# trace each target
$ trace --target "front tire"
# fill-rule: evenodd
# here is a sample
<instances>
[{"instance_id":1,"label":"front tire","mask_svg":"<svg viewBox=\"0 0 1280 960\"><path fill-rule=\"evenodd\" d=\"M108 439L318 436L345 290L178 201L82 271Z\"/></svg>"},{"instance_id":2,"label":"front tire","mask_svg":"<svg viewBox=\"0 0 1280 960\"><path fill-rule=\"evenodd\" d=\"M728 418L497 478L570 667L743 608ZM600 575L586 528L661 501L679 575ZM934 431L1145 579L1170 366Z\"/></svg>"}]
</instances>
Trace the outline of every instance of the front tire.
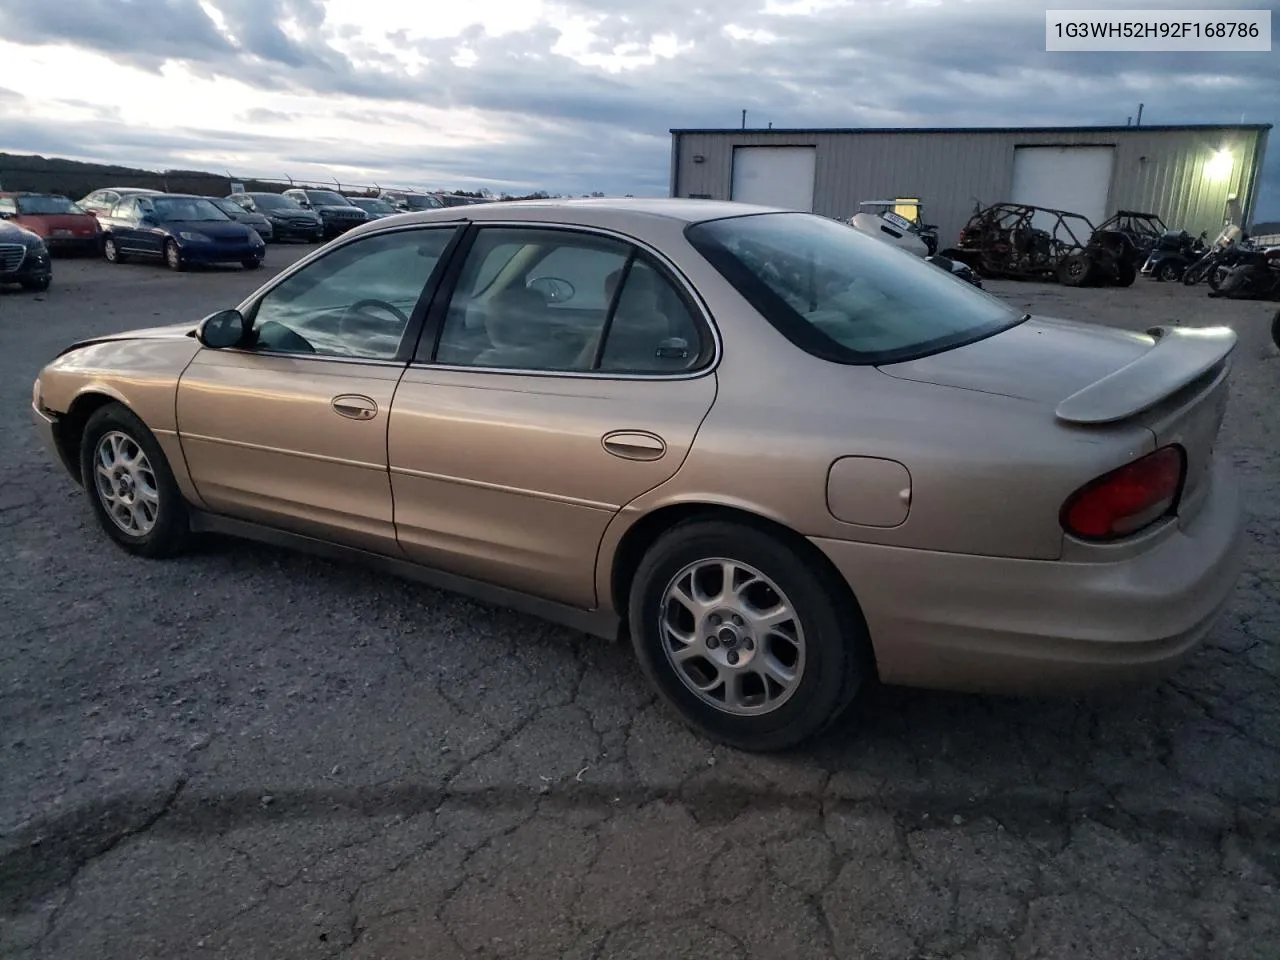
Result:
<instances>
[{"instance_id":1,"label":"front tire","mask_svg":"<svg viewBox=\"0 0 1280 960\"><path fill-rule=\"evenodd\" d=\"M246 270L257 270L262 266L263 262L262 258L248 258L242 261L242 267Z\"/></svg>"},{"instance_id":2,"label":"front tire","mask_svg":"<svg viewBox=\"0 0 1280 960\"><path fill-rule=\"evenodd\" d=\"M1178 262L1170 260L1162 262L1156 272L1156 279L1160 282L1176 282L1180 280L1183 268Z\"/></svg>"},{"instance_id":3,"label":"front tire","mask_svg":"<svg viewBox=\"0 0 1280 960\"><path fill-rule=\"evenodd\" d=\"M96 410L87 421L80 447L80 462L82 481L100 525L115 542L129 552L151 558L174 556L184 548L190 536L188 510L163 451L147 426L123 404L111 402Z\"/></svg>"},{"instance_id":4,"label":"front tire","mask_svg":"<svg viewBox=\"0 0 1280 960\"><path fill-rule=\"evenodd\" d=\"M49 290L52 279L51 277L46 277L39 280L33 281L29 280L21 282L22 288L29 291L38 292L44 292Z\"/></svg>"},{"instance_id":5,"label":"front tire","mask_svg":"<svg viewBox=\"0 0 1280 960\"><path fill-rule=\"evenodd\" d=\"M823 731L843 713L873 669L866 627L844 584L787 541L744 524L719 521L691 521L675 526L652 546L637 569L629 600L630 633L641 667L663 698L687 724L714 740L748 751L771 751L789 748Z\"/></svg>"},{"instance_id":6,"label":"front tire","mask_svg":"<svg viewBox=\"0 0 1280 960\"><path fill-rule=\"evenodd\" d=\"M181 272L185 270L186 266L182 259L180 249L176 241L168 240L165 245L164 251L165 261L168 267L172 270Z\"/></svg>"},{"instance_id":7,"label":"front tire","mask_svg":"<svg viewBox=\"0 0 1280 960\"><path fill-rule=\"evenodd\" d=\"M1097 266L1094 260L1086 254L1076 253L1064 257L1058 265L1056 272L1060 284L1073 287L1083 287L1093 285L1097 271Z\"/></svg>"}]
</instances>

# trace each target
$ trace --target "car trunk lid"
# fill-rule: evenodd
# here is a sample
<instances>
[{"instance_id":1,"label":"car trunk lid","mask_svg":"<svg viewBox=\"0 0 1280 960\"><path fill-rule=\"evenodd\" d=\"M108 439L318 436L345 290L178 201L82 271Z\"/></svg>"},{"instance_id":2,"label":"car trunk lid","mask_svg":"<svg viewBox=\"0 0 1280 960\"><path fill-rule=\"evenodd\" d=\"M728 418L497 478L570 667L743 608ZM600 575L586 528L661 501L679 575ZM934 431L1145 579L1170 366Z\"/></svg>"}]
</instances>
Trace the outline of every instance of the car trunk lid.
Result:
<instances>
[{"instance_id":1,"label":"car trunk lid","mask_svg":"<svg viewBox=\"0 0 1280 960\"><path fill-rule=\"evenodd\" d=\"M1057 423L1083 429L1104 429L1110 424L1138 423L1153 432L1157 447L1177 443L1186 450L1187 470L1179 513L1187 519L1198 510L1227 402L1230 357L1238 340L1230 328L1156 327L1142 333L1056 319L1034 318L996 336L932 356L878 368L889 376L1020 399L1048 407Z\"/></svg>"}]
</instances>

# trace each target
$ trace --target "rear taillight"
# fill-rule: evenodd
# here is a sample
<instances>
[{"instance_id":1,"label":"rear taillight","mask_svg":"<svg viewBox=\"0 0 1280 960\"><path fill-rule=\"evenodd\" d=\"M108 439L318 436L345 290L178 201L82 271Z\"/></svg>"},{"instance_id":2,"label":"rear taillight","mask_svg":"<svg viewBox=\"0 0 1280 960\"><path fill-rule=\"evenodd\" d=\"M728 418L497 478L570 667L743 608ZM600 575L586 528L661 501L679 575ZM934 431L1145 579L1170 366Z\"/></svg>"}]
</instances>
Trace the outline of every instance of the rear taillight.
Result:
<instances>
[{"instance_id":1,"label":"rear taillight","mask_svg":"<svg viewBox=\"0 0 1280 960\"><path fill-rule=\"evenodd\" d=\"M1133 534L1173 512L1181 493L1185 471L1185 452L1180 446L1171 445L1095 479L1079 489L1068 498L1059 515L1065 531L1083 540L1108 541Z\"/></svg>"}]
</instances>

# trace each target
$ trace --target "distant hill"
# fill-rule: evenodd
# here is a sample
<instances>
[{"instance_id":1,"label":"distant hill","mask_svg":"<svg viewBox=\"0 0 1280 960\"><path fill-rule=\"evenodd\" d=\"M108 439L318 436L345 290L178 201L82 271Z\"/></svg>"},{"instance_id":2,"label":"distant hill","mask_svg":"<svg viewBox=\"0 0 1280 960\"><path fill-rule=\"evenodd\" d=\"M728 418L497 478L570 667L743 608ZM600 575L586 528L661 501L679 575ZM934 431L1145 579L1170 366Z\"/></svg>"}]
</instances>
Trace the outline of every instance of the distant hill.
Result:
<instances>
[{"instance_id":1,"label":"distant hill","mask_svg":"<svg viewBox=\"0 0 1280 960\"><path fill-rule=\"evenodd\" d=\"M0 153L0 190L42 192L60 194L76 200L97 189L113 186L150 188L167 192L217 196L230 195L232 182L241 183L248 192L280 192L293 186L334 189L334 182L241 179L203 171L179 170L158 171L34 155ZM376 196L376 187L345 183L341 185L343 194ZM544 190L523 196L501 195L501 199L542 199L550 196ZM478 198L484 196L481 192L454 190L454 195Z\"/></svg>"},{"instance_id":2,"label":"distant hill","mask_svg":"<svg viewBox=\"0 0 1280 960\"><path fill-rule=\"evenodd\" d=\"M177 193L224 196L230 193L233 180L228 176L201 171L179 170L154 171L115 165L85 162L44 156L0 153L0 189L56 193L77 199L96 189L111 186L143 187ZM289 188L290 183L281 181L237 180L249 191L278 192ZM368 192L367 188L353 185L350 191L344 184L344 192Z\"/></svg>"}]
</instances>

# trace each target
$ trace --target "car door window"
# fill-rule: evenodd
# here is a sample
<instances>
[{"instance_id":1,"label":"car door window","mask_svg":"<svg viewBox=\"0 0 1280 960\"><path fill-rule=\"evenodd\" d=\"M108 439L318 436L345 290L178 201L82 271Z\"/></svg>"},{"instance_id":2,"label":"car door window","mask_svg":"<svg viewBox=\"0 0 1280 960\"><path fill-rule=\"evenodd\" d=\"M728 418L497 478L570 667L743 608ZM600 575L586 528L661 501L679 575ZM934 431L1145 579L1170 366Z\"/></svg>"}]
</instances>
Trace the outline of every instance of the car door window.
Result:
<instances>
[{"instance_id":1,"label":"car door window","mask_svg":"<svg viewBox=\"0 0 1280 960\"><path fill-rule=\"evenodd\" d=\"M16 214L16 202L11 198L0 198L0 213Z\"/></svg>"},{"instance_id":2,"label":"car door window","mask_svg":"<svg viewBox=\"0 0 1280 960\"><path fill-rule=\"evenodd\" d=\"M257 350L352 358L386 360L395 358L413 312L456 229L451 227L397 231L365 237L337 248L293 274L271 290L258 302L252 318Z\"/></svg>"},{"instance_id":3,"label":"car door window","mask_svg":"<svg viewBox=\"0 0 1280 960\"><path fill-rule=\"evenodd\" d=\"M624 242L590 234L543 228L484 228L477 235L450 301L440 338L436 361L446 364L530 370L590 370L594 358L590 346L598 340L608 312L608 297L603 287L605 277L626 264L633 248ZM574 274L583 284L584 309L566 310L574 302L578 291L565 277L556 277L542 268L547 259L559 271ZM601 289L591 291L586 288L593 279Z\"/></svg>"},{"instance_id":4,"label":"car door window","mask_svg":"<svg viewBox=\"0 0 1280 960\"><path fill-rule=\"evenodd\" d=\"M483 228L469 252L448 308L435 359L440 364L523 370L664 374L692 369L703 355L702 329L661 268L627 242L590 234L546 228Z\"/></svg>"},{"instance_id":5,"label":"car door window","mask_svg":"<svg viewBox=\"0 0 1280 960\"><path fill-rule=\"evenodd\" d=\"M126 199L118 202L110 211L110 216L114 219L131 222L137 219L137 201L130 199Z\"/></svg>"}]
</instances>

